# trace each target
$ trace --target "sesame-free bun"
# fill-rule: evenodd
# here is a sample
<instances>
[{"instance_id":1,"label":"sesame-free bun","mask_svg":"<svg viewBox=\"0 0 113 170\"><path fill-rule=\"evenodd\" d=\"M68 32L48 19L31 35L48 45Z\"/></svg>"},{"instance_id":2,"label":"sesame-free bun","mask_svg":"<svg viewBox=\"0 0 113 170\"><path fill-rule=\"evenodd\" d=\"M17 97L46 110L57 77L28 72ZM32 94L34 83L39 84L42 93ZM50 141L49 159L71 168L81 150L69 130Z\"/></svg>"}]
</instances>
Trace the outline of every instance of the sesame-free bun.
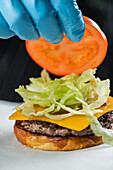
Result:
<instances>
[{"instance_id":1,"label":"sesame-free bun","mask_svg":"<svg viewBox=\"0 0 113 170\"><path fill-rule=\"evenodd\" d=\"M24 130L19 128L15 125L14 126L14 133L18 140L19 141L23 144L30 147L34 149L37 149L51 151L68 151L81 149L90 147L98 145L103 143L102 139L101 137L97 137L94 135L87 136L81 137L70 137L72 136L66 137L50 137L42 135L36 135Z\"/></svg>"}]
</instances>

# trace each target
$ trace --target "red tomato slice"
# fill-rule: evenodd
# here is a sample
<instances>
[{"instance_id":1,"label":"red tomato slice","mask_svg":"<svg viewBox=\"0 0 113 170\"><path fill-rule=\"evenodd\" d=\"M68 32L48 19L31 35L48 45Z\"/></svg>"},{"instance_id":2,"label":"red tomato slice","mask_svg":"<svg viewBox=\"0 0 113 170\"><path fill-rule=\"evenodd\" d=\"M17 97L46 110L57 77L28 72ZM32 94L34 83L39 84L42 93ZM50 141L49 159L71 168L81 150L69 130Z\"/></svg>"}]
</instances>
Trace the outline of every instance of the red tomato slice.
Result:
<instances>
[{"instance_id":1,"label":"red tomato slice","mask_svg":"<svg viewBox=\"0 0 113 170\"><path fill-rule=\"evenodd\" d=\"M101 30L97 24L92 20L87 17L84 16L85 26L86 27L84 37L78 42L74 42L70 41L64 34L64 38L62 42L58 44L52 44L46 41L42 38L39 39L35 41L26 41L26 48L29 54L34 61L43 68L52 73L58 75L62 76L65 75L72 73L80 74L84 71L91 68L95 68L99 66L105 58L107 50L107 39L105 35Z\"/></svg>"}]
</instances>

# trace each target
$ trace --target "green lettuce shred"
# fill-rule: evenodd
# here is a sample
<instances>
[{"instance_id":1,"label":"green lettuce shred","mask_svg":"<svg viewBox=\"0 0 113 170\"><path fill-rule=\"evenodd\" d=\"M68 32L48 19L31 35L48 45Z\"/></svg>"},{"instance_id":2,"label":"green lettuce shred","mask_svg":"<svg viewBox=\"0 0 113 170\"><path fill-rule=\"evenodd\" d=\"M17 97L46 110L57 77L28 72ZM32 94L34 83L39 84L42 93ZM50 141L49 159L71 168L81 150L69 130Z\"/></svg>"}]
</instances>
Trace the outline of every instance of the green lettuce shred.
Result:
<instances>
[{"instance_id":1,"label":"green lettuce shred","mask_svg":"<svg viewBox=\"0 0 113 170\"><path fill-rule=\"evenodd\" d=\"M25 87L23 86L18 86L20 87L14 91L18 92L23 99L24 103L16 108L22 110L22 114L24 114L28 116L32 116L32 115L36 116L45 115L46 117L46 111L51 119L52 118L59 120L65 117L65 116L61 116L59 113L61 109L65 110L65 111L66 117L71 115L72 114L80 114L85 115L85 111L83 107L82 106L82 101L86 102L92 111L93 115L94 114L101 111L96 108L98 108L104 104L107 100L110 92L109 88L110 84L108 79L102 81L94 75L96 71L96 70L90 69L80 74L82 75L77 75L73 73L69 75L67 75L59 79L51 80L51 79L48 73L44 69L41 73L41 77L37 78L30 78L30 84ZM46 109L42 111L35 113L34 105L38 105ZM54 105L54 109L48 109L50 111L47 111L47 107L48 108L52 108L50 107ZM54 115L57 113L57 116Z\"/></svg>"},{"instance_id":2,"label":"green lettuce shred","mask_svg":"<svg viewBox=\"0 0 113 170\"><path fill-rule=\"evenodd\" d=\"M102 136L104 143L108 144L113 145L113 132L112 130L103 128L96 117L94 115L95 113L104 112L100 109L97 108L101 107L106 102L109 96L110 90L110 84L109 79L105 80L99 80L101 79L95 77L96 69L90 69L80 74L82 75L77 75L73 73L69 75L67 75L59 79L55 78L57 79L52 80L46 70L43 70L40 78L30 78L30 84L25 87L23 86L19 86L19 88L15 90L23 99L23 104L17 107L17 110L22 110L22 114L29 116L27 117L37 116L41 116L43 115L51 119L58 120L60 120L76 114L81 115L86 115L87 118L90 123L91 128L96 136ZM40 106L44 108L44 110L42 111L35 112L35 107L36 105Z\"/></svg>"},{"instance_id":3,"label":"green lettuce shred","mask_svg":"<svg viewBox=\"0 0 113 170\"><path fill-rule=\"evenodd\" d=\"M106 144L112 145L113 147L113 130L111 129L103 128L97 118L97 117L94 116L91 110L89 105L85 102L79 99L78 100L82 102L83 107L87 118L90 123L90 126L96 136L102 136L103 142Z\"/></svg>"}]
</instances>

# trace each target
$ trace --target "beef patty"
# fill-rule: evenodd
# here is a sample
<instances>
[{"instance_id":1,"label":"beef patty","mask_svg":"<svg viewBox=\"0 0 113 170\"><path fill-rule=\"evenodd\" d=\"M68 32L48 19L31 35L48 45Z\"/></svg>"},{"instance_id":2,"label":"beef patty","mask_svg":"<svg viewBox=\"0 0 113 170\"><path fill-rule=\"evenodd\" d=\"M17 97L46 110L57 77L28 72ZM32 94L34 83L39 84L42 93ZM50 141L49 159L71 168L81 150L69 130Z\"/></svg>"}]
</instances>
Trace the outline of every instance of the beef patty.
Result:
<instances>
[{"instance_id":1,"label":"beef patty","mask_svg":"<svg viewBox=\"0 0 113 170\"><path fill-rule=\"evenodd\" d=\"M16 125L17 127L26 131L30 131L28 132L39 135L54 136L58 136L62 137L69 136L84 136L93 135L93 131L91 130L90 126L89 126L83 130L81 131L77 131L66 128L53 123L43 121L33 120L25 120L23 121L16 121ZM108 112L103 115L99 118L98 119L102 126L103 127L108 129L112 129L113 127L113 111L109 111L111 112Z\"/></svg>"}]
</instances>

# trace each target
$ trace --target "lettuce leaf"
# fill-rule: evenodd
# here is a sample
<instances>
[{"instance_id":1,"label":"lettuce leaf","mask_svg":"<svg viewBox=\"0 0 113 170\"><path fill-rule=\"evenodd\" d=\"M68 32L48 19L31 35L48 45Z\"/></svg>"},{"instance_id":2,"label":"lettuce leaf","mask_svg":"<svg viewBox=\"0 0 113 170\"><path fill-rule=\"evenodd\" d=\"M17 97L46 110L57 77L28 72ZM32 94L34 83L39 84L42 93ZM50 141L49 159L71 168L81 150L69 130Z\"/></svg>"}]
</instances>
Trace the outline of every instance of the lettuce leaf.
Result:
<instances>
[{"instance_id":1,"label":"lettuce leaf","mask_svg":"<svg viewBox=\"0 0 113 170\"><path fill-rule=\"evenodd\" d=\"M64 114L62 117L59 113L60 109L64 109L66 112L66 117L71 116L71 114L69 113L76 114L83 114L85 115L84 109L82 107L82 103L83 101L88 104L93 114L98 112L97 111L96 107L97 108L101 106L107 101L109 94L110 90L109 89L109 80L105 80L101 81L99 78L95 78L94 73L95 75L96 70L90 69L80 75L80 76L73 73L69 75L63 77L59 79L51 80L51 79L48 73L44 70L42 71L41 76L40 78L30 78L31 83L25 87L23 86L19 86L19 88L15 90L15 91L19 93L23 99L24 103L24 104L18 107L18 109L21 109L23 114L25 113L29 116L34 113L35 117L38 113L37 114L33 111L34 107L34 105L38 105L42 107L46 107L51 108L54 104L54 109L47 109L50 110L46 115L46 110L41 112L46 116L48 115L48 116L55 119L59 119L59 120L65 117ZM57 111L57 116L54 116L54 115ZM31 106L32 110L28 108ZM77 100L78 97L80 100ZM81 99L82 102L80 102ZM28 105L29 102L29 107ZM23 108L24 105L24 110Z\"/></svg>"},{"instance_id":2,"label":"lettuce leaf","mask_svg":"<svg viewBox=\"0 0 113 170\"><path fill-rule=\"evenodd\" d=\"M89 105L85 102L80 99L77 99L82 102L83 108L87 117L88 121L89 119L90 125L90 126L92 130L96 136L102 136L103 142L105 143L113 146L113 130L105 128L103 128L98 120L93 114L91 110Z\"/></svg>"},{"instance_id":3,"label":"lettuce leaf","mask_svg":"<svg viewBox=\"0 0 113 170\"><path fill-rule=\"evenodd\" d=\"M98 108L104 104L105 103L106 103L110 92L109 85L110 87L110 83L108 79L106 80L100 81L94 84L94 88L97 95L98 95L98 99L92 103L90 104L90 108Z\"/></svg>"}]
</instances>

